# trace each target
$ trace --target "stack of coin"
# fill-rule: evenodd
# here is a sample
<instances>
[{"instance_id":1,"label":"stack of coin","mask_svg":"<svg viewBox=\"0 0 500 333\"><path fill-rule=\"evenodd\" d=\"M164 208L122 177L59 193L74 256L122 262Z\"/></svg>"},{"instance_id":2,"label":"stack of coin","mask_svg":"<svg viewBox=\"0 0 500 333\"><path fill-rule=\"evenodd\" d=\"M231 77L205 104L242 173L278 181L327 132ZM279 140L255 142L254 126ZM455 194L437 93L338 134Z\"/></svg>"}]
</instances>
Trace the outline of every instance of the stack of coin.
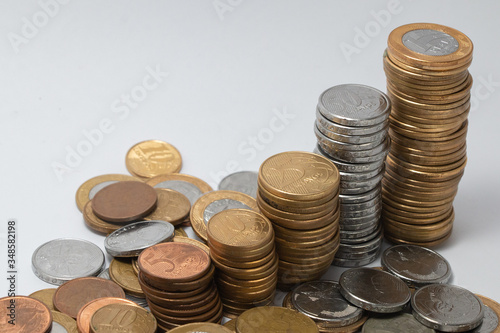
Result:
<instances>
[{"instance_id":1,"label":"stack of coin","mask_svg":"<svg viewBox=\"0 0 500 333\"><path fill-rule=\"evenodd\" d=\"M160 328L168 330L184 324L195 322L220 322L223 308L216 288L213 279L215 269L207 252L198 246L192 244L180 242L169 242L155 245L144 250L138 258L139 274L139 281L148 303L150 309L156 318Z\"/></svg>"},{"instance_id":2,"label":"stack of coin","mask_svg":"<svg viewBox=\"0 0 500 333\"><path fill-rule=\"evenodd\" d=\"M208 244L210 248L210 256L217 269L216 274L216 282L223 304L225 313L231 315L238 315L252 307L272 304L275 294L277 281L278 259L275 251L273 226L270 221L260 213L244 209L229 209L214 215L210 220L207 227Z\"/></svg>"},{"instance_id":3,"label":"stack of coin","mask_svg":"<svg viewBox=\"0 0 500 333\"><path fill-rule=\"evenodd\" d=\"M386 238L392 242L432 246L440 243L450 236L454 219L453 201L466 164L466 146L467 118L470 107L470 91L472 84L472 79L467 69L472 59L472 43L467 36L457 30L436 24L419 23L402 26L391 32L388 41L388 47L384 56L384 67L387 78L387 90L393 105L390 120L391 151L387 159L386 173L383 182L383 220Z\"/></svg>"},{"instance_id":4,"label":"stack of coin","mask_svg":"<svg viewBox=\"0 0 500 333\"><path fill-rule=\"evenodd\" d=\"M335 266L353 267L365 265L375 260L378 256L382 239L382 232L380 224L381 206L380 188L384 172L384 163L389 147L389 138L387 132L391 104L387 96L381 92L371 87L353 84L345 84L332 87L321 94L316 111L315 132L318 142L315 152L328 158L338 167L340 174L340 246L334 261Z\"/></svg>"},{"instance_id":5,"label":"stack of coin","mask_svg":"<svg viewBox=\"0 0 500 333\"><path fill-rule=\"evenodd\" d=\"M257 202L261 211L274 224L276 249L279 258L278 271L278 288L286 290L299 283L318 279L327 271L331 264L339 245L339 227L338 223L340 214L338 199L339 187L339 173L334 164L323 156L306 152L285 152L270 157L262 163L259 172Z\"/></svg>"}]
</instances>

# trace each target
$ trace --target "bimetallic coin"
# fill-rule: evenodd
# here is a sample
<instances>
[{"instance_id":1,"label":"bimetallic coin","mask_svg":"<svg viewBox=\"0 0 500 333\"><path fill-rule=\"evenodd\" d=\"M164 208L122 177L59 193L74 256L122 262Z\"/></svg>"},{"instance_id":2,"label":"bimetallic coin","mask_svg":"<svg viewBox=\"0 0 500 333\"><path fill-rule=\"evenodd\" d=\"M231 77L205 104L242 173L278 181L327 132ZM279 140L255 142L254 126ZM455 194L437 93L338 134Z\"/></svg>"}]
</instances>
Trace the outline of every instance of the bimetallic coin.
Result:
<instances>
[{"instance_id":1,"label":"bimetallic coin","mask_svg":"<svg viewBox=\"0 0 500 333\"><path fill-rule=\"evenodd\" d=\"M61 326L64 330L61 332L74 333L84 333L82 332L78 332L77 324L75 320L69 316L61 312L56 311L52 311L53 321L52 325L53 325L51 333L54 332L54 324L56 323Z\"/></svg>"},{"instance_id":2,"label":"bimetallic coin","mask_svg":"<svg viewBox=\"0 0 500 333\"><path fill-rule=\"evenodd\" d=\"M125 331L127 332L155 333L157 329L157 322L155 316L150 312L143 308L132 305L126 304L113 303L102 307L93 314L90 321L90 329L92 333L111 332Z\"/></svg>"},{"instance_id":3,"label":"bimetallic coin","mask_svg":"<svg viewBox=\"0 0 500 333\"><path fill-rule=\"evenodd\" d=\"M262 307L257 307L243 312L236 320L236 332L255 333L268 332L311 333L315 333L319 332L318 328L313 320L303 314L287 308L266 306Z\"/></svg>"},{"instance_id":4,"label":"bimetallic coin","mask_svg":"<svg viewBox=\"0 0 500 333\"><path fill-rule=\"evenodd\" d=\"M157 205L154 211L147 216L144 217L144 220L160 220L168 222L175 226L183 222L189 215L191 207L191 203L187 197L181 193L174 190L168 189L157 188L155 189L158 198Z\"/></svg>"},{"instance_id":5,"label":"bimetallic coin","mask_svg":"<svg viewBox=\"0 0 500 333\"><path fill-rule=\"evenodd\" d=\"M39 246L34 252L32 258L32 268L35 275L45 282L56 285L60 285L67 281L81 277L95 276L103 269L105 261L104 254L100 248L94 244L84 240L67 238L62 238L50 241Z\"/></svg>"},{"instance_id":6,"label":"bimetallic coin","mask_svg":"<svg viewBox=\"0 0 500 333\"><path fill-rule=\"evenodd\" d=\"M175 190L185 195L189 200L192 206L196 201L197 199L205 193L210 192L213 190L209 184L198 178L190 175L175 173L170 174L164 174L153 177L146 181L147 184L152 186L155 188L165 188Z\"/></svg>"},{"instance_id":7,"label":"bimetallic coin","mask_svg":"<svg viewBox=\"0 0 500 333\"><path fill-rule=\"evenodd\" d=\"M291 295L291 301L294 308L300 312L305 314L317 322L321 328L336 327L346 326L352 324L360 319L363 314L363 310L347 302L340 293L338 283L333 281L311 281L300 285L294 289Z\"/></svg>"},{"instance_id":8,"label":"bimetallic coin","mask_svg":"<svg viewBox=\"0 0 500 333\"><path fill-rule=\"evenodd\" d=\"M413 314L418 321L427 326L443 332L462 332L474 329L481 324L484 316L484 307L480 299L468 290L457 286L445 284L432 284L420 288L416 290L412 297L411 303L413 310Z\"/></svg>"},{"instance_id":9,"label":"bimetallic coin","mask_svg":"<svg viewBox=\"0 0 500 333\"><path fill-rule=\"evenodd\" d=\"M341 294L351 303L364 309L375 312L384 313L392 313L397 312L403 309L409 301L411 295L408 286L400 279L386 272L369 268L353 268L342 273L339 282Z\"/></svg>"},{"instance_id":10,"label":"bimetallic coin","mask_svg":"<svg viewBox=\"0 0 500 333\"><path fill-rule=\"evenodd\" d=\"M137 256L145 249L159 243L171 240L174 236L174 228L172 224L164 221L142 221L127 225L115 231L106 237L104 243L106 251L111 255L115 257L132 257Z\"/></svg>"},{"instance_id":11,"label":"bimetallic coin","mask_svg":"<svg viewBox=\"0 0 500 333\"><path fill-rule=\"evenodd\" d=\"M126 155L126 166L128 171L133 175L144 178L149 178L163 174L176 173L180 171L182 164L182 159L178 150L170 144L159 140L147 140L139 143L130 148Z\"/></svg>"},{"instance_id":12,"label":"bimetallic coin","mask_svg":"<svg viewBox=\"0 0 500 333\"><path fill-rule=\"evenodd\" d=\"M382 256L381 260L383 267L391 273L397 276L410 285L410 286L419 287L429 284L438 283L447 283L451 276L451 268L447 260L436 252L426 248L414 245L396 245L385 250Z\"/></svg>"},{"instance_id":13,"label":"bimetallic coin","mask_svg":"<svg viewBox=\"0 0 500 333\"><path fill-rule=\"evenodd\" d=\"M424 325L417 321L411 314L405 313L400 313L395 315L380 317L375 317L368 319L365 323L362 328L362 333L378 333L382 332L387 333L399 333L403 332L420 333L435 333L435 330Z\"/></svg>"},{"instance_id":14,"label":"bimetallic coin","mask_svg":"<svg viewBox=\"0 0 500 333\"><path fill-rule=\"evenodd\" d=\"M6 297L0 298L0 305L4 312L4 313L0 318L0 327L3 333L34 333L32 332L48 333L51 331L52 321L53 320L51 312L47 306L42 302L34 298L23 296L16 296L12 297Z\"/></svg>"},{"instance_id":15,"label":"bimetallic coin","mask_svg":"<svg viewBox=\"0 0 500 333\"><path fill-rule=\"evenodd\" d=\"M253 197L256 198L258 185L257 184L258 173L253 171L241 171L229 175L222 179L219 184L218 190L230 190L244 193Z\"/></svg>"}]
</instances>

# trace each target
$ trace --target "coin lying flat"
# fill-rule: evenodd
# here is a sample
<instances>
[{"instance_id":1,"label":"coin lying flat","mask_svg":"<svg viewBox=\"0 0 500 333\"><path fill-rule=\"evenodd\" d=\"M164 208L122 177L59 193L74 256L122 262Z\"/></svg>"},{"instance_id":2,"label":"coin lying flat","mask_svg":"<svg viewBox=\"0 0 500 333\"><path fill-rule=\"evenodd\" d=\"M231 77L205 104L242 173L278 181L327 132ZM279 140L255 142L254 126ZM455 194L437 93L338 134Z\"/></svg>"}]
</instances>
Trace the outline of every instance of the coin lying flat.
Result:
<instances>
[{"instance_id":1,"label":"coin lying flat","mask_svg":"<svg viewBox=\"0 0 500 333\"><path fill-rule=\"evenodd\" d=\"M121 331L128 332L155 333L157 329L157 322L155 316L150 312L140 307L127 304L113 303L104 306L95 311L90 320L90 330L92 333L111 332L117 332Z\"/></svg>"},{"instance_id":2,"label":"coin lying flat","mask_svg":"<svg viewBox=\"0 0 500 333\"><path fill-rule=\"evenodd\" d=\"M157 206L153 212L144 218L146 220L161 220L172 223L174 226L183 222L188 216L190 212L191 206L189 199L180 192L170 189L155 188L158 197Z\"/></svg>"},{"instance_id":3,"label":"coin lying flat","mask_svg":"<svg viewBox=\"0 0 500 333\"><path fill-rule=\"evenodd\" d=\"M435 330L424 325L417 321L411 314L405 313L401 313L399 314L377 318L375 317L368 319L362 328L362 333L380 333L378 332L391 333L409 332L414 333L435 333Z\"/></svg>"},{"instance_id":4,"label":"coin lying flat","mask_svg":"<svg viewBox=\"0 0 500 333\"><path fill-rule=\"evenodd\" d=\"M159 140L149 140L147 141L140 142L130 148L126 155L126 166L128 171L133 175L144 178L150 178L162 174L175 173L179 172L182 166L182 159L178 150L170 144Z\"/></svg>"},{"instance_id":5,"label":"coin lying flat","mask_svg":"<svg viewBox=\"0 0 500 333\"><path fill-rule=\"evenodd\" d=\"M210 192L213 190L209 184L202 180L196 177L190 175L175 173L170 174L163 174L153 177L146 181L147 184L152 186L155 188L162 188L171 189L179 192L186 196L189 200L192 206L196 201L197 199L205 193Z\"/></svg>"},{"instance_id":6,"label":"coin lying flat","mask_svg":"<svg viewBox=\"0 0 500 333\"><path fill-rule=\"evenodd\" d=\"M91 301L85 304L79 311L77 315L77 321L79 333L90 333L90 322L93 315L97 310L106 305L118 303L123 304L127 304L137 306L134 302L123 298L113 297L103 297Z\"/></svg>"},{"instance_id":7,"label":"coin lying flat","mask_svg":"<svg viewBox=\"0 0 500 333\"><path fill-rule=\"evenodd\" d=\"M51 333L54 332L54 324L56 323L61 326L64 331L62 332L73 333L84 333L82 332L78 332L78 328L75 319L74 319L67 315L61 312L57 311L52 311L53 321L53 325Z\"/></svg>"},{"instance_id":8,"label":"coin lying flat","mask_svg":"<svg viewBox=\"0 0 500 333\"><path fill-rule=\"evenodd\" d=\"M211 333L231 333L231 330L221 325L213 323L189 323L173 329L168 332L175 333L192 333L196 332Z\"/></svg>"},{"instance_id":9,"label":"coin lying flat","mask_svg":"<svg viewBox=\"0 0 500 333\"><path fill-rule=\"evenodd\" d=\"M270 332L308 333L319 332L319 330L314 321L305 315L286 308L278 307L265 306L263 307L257 307L244 312L236 319L236 332L245 333Z\"/></svg>"},{"instance_id":10,"label":"coin lying flat","mask_svg":"<svg viewBox=\"0 0 500 333\"><path fill-rule=\"evenodd\" d=\"M134 272L130 258L116 258L111 261L109 268L110 279L116 283L123 288L127 295L131 295L140 298L146 298L142 290L138 280L138 276Z\"/></svg>"},{"instance_id":11,"label":"coin lying flat","mask_svg":"<svg viewBox=\"0 0 500 333\"><path fill-rule=\"evenodd\" d=\"M111 255L115 257L133 257L137 256L145 249L159 243L171 240L174 236L174 228L172 224L164 221L140 221L125 226L113 232L105 238L104 243L106 251Z\"/></svg>"},{"instance_id":12,"label":"coin lying flat","mask_svg":"<svg viewBox=\"0 0 500 333\"><path fill-rule=\"evenodd\" d=\"M470 332L477 333L496 333L500 332L500 325L499 321L500 315L500 304L486 297L475 294L483 303L484 307L484 317L482 323L478 327Z\"/></svg>"},{"instance_id":13,"label":"coin lying flat","mask_svg":"<svg viewBox=\"0 0 500 333\"><path fill-rule=\"evenodd\" d=\"M52 321L52 315L50 310L45 304L38 300L30 297L22 296L16 296L12 297L6 297L0 298L0 305L4 311L4 315L0 316L0 330L4 333L34 333L32 332L48 333L51 331Z\"/></svg>"},{"instance_id":14,"label":"coin lying flat","mask_svg":"<svg viewBox=\"0 0 500 333\"><path fill-rule=\"evenodd\" d=\"M95 276L104 268L104 254L100 248L94 244L84 240L67 238L62 238L50 241L38 247L34 252L32 256L32 268L35 275L44 281L56 285L60 285L65 282L80 277Z\"/></svg>"},{"instance_id":15,"label":"coin lying flat","mask_svg":"<svg viewBox=\"0 0 500 333\"><path fill-rule=\"evenodd\" d=\"M410 291L407 285L400 279L386 272L375 269L367 268L354 268L346 271L342 274L339 280L340 292L349 302L366 310L382 313L393 313L402 310L410 300Z\"/></svg>"},{"instance_id":16,"label":"coin lying flat","mask_svg":"<svg viewBox=\"0 0 500 333\"><path fill-rule=\"evenodd\" d=\"M429 284L438 283L447 283L451 276L451 268L447 260L436 252L426 248L414 245L396 245L385 250L382 256L381 262L385 269L394 274L412 286L418 287Z\"/></svg>"},{"instance_id":17,"label":"coin lying flat","mask_svg":"<svg viewBox=\"0 0 500 333\"><path fill-rule=\"evenodd\" d=\"M257 186L258 173L253 171L241 171L229 175L222 179L218 186L218 190L230 190L244 193L253 197L256 198L258 185Z\"/></svg>"},{"instance_id":18,"label":"coin lying flat","mask_svg":"<svg viewBox=\"0 0 500 333\"><path fill-rule=\"evenodd\" d=\"M55 309L53 303L53 297L56 290L56 288L49 288L47 289L43 289L32 293L28 296L43 302L51 311Z\"/></svg>"},{"instance_id":19,"label":"coin lying flat","mask_svg":"<svg viewBox=\"0 0 500 333\"><path fill-rule=\"evenodd\" d=\"M457 286L444 284L432 284L416 290L411 301L414 316L418 321L427 326L443 332L462 332L474 329L481 324L484 316L484 307L480 299L468 290Z\"/></svg>"}]
</instances>

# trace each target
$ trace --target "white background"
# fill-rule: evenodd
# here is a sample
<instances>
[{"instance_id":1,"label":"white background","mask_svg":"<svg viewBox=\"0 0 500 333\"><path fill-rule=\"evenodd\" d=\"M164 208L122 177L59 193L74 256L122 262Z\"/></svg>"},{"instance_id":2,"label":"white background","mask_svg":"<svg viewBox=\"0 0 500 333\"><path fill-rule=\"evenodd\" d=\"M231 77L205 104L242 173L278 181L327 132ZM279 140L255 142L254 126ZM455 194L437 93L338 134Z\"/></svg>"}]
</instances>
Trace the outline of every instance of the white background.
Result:
<instances>
[{"instance_id":1,"label":"white background","mask_svg":"<svg viewBox=\"0 0 500 333\"><path fill-rule=\"evenodd\" d=\"M105 173L126 173L125 154L133 144L146 139L160 139L177 146L183 157L183 173L194 175L216 186L221 177L234 169L257 170L263 160L276 153L289 150L312 151L316 141L313 131L316 103L321 92L334 85L348 83L366 84L385 91L385 77L382 67L382 56L390 32L400 25L416 22L430 22L451 26L467 34L475 44L474 59L470 70L475 80L472 92L474 103L469 117L468 164L455 201L456 220L452 237L437 249L451 264L454 274L453 283L500 301L498 252L500 248L498 145L500 137L500 83L498 38L500 3L496 1L272 1L257 0L155 1L72 1L62 2L5 0L0 3L0 47L1 57L0 94L0 296L7 295L7 259L5 236L8 218L18 220L18 294L27 294L51 286L35 277L31 269L31 254L42 243L60 237L77 237L89 240L103 248L103 236L87 228L75 203L75 191L87 179ZM128 108L122 99L134 93L142 99ZM109 125L101 138L95 131L103 122ZM157 81L147 79L150 70L161 73ZM337 277L341 270L333 266L327 277ZM151 89L141 96L144 78ZM342 51L348 44L355 52L347 56ZM368 37L363 40L357 35L368 29ZM94 133L94 143L88 140L85 133ZM276 114L285 114L290 118L280 121ZM252 137L256 139L258 149L252 146ZM70 156L69 150L78 153L80 157Z\"/></svg>"}]
</instances>

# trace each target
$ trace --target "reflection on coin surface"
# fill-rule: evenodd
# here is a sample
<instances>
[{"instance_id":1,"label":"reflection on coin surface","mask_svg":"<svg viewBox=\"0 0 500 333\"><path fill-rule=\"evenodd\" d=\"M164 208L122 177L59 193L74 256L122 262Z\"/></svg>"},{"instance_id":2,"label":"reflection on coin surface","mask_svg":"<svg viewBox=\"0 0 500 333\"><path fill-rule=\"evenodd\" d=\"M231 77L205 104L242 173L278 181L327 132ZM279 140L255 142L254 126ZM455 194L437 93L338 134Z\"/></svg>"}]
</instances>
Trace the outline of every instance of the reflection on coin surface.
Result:
<instances>
[{"instance_id":1,"label":"reflection on coin surface","mask_svg":"<svg viewBox=\"0 0 500 333\"><path fill-rule=\"evenodd\" d=\"M145 249L151 246L165 241L170 240L174 237L174 228L172 224L164 221L141 221L127 225L115 231L106 237L104 243L106 251L111 255L117 257L132 257L137 256Z\"/></svg>"},{"instance_id":2,"label":"reflection on coin surface","mask_svg":"<svg viewBox=\"0 0 500 333\"><path fill-rule=\"evenodd\" d=\"M95 276L102 270L104 263L104 254L100 248L94 244L84 240L67 238L62 238L50 241L42 245L35 250L32 257L32 267L35 275L44 281L55 285L59 285L67 281L80 277Z\"/></svg>"},{"instance_id":3,"label":"reflection on coin surface","mask_svg":"<svg viewBox=\"0 0 500 333\"><path fill-rule=\"evenodd\" d=\"M295 288L291 295L291 301L294 308L312 318L316 320L324 321L328 321L331 327L347 326L359 320L363 314L363 310L348 303L340 293L338 283L333 281L310 281L302 284Z\"/></svg>"},{"instance_id":4,"label":"reflection on coin surface","mask_svg":"<svg viewBox=\"0 0 500 333\"><path fill-rule=\"evenodd\" d=\"M414 333L435 333L435 330L427 327L416 320L411 314L405 313L401 313L393 315L378 318L374 317L367 320L363 326L362 333L399 333L403 332Z\"/></svg>"},{"instance_id":5,"label":"reflection on coin surface","mask_svg":"<svg viewBox=\"0 0 500 333\"><path fill-rule=\"evenodd\" d=\"M473 329L481 324L484 314L484 306L477 296L465 289L457 286L444 284L432 284L416 290L412 298L412 306L414 315L416 319L425 325L444 332L462 332Z\"/></svg>"},{"instance_id":6,"label":"reflection on coin surface","mask_svg":"<svg viewBox=\"0 0 500 333\"><path fill-rule=\"evenodd\" d=\"M92 333L115 332L131 332L152 333L156 332L157 326L156 318L148 311L143 308L137 306L125 304L113 303L102 307L93 314L90 321L90 328Z\"/></svg>"},{"instance_id":7,"label":"reflection on coin surface","mask_svg":"<svg viewBox=\"0 0 500 333\"><path fill-rule=\"evenodd\" d=\"M457 50L459 46L458 41L453 37L447 33L430 29L417 29L405 33L402 38L402 42L406 47L415 52L427 55L440 56L451 54Z\"/></svg>"},{"instance_id":8,"label":"reflection on coin surface","mask_svg":"<svg viewBox=\"0 0 500 333\"><path fill-rule=\"evenodd\" d=\"M410 285L417 286L422 286L427 284L440 283L445 283L451 278L451 268L447 260L434 251L426 248L414 245L396 245L385 250L382 256L381 261L385 269L394 274Z\"/></svg>"},{"instance_id":9,"label":"reflection on coin surface","mask_svg":"<svg viewBox=\"0 0 500 333\"><path fill-rule=\"evenodd\" d=\"M17 296L13 297L6 297L0 298L0 307L4 310L4 314L0 318L0 331L3 333L32 333L36 332L45 333L49 333L52 322L52 315L50 310L45 304L38 300L30 297L22 296Z\"/></svg>"},{"instance_id":10,"label":"reflection on coin surface","mask_svg":"<svg viewBox=\"0 0 500 333\"><path fill-rule=\"evenodd\" d=\"M367 268L354 268L346 271L342 274L339 281L341 294L350 302L357 306L370 311L382 313L392 313L397 312L403 309L410 299L410 291L407 285L400 279L386 272L375 269Z\"/></svg>"},{"instance_id":11,"label":"reflection on coin surface","mask_svg":"<svg viewBox=\"0 0 500 333\"><path fill-rule=\"evenodd\" d=\"M315 333L319 332L317 325L312 319L303 314L287 308L270 306L265 306L261 307L256 307L242 313L236 320L236 332L252 333L270 332L304 333Z\"/></svg>"},{"instance_id":12,"label":"reflection on coin surface","mask_svg":"<svg viewBox=\"0 0 500 333\"><path fill-rule=\"evenodd\" d=\"M257 183L258 173L253 171L241 171L229 175L222 179L219 184L218 190L230 190L244 193L256 198L258 185Z\"/></svg>"},{"instance_id":13,"label":"reflection on coin surface","mask_svg":"<svg viewBox=\"0 0 500 333\"><path fill-rule=\"evenodd\" d=\"M139 177L150 178L162 174L174 173L180 171L182 164L182 159L178 150L170 144L159 140L149 140L138 143L129 149L126 155L126 167L130 173Z\"/></svg>"}]
</instances>

